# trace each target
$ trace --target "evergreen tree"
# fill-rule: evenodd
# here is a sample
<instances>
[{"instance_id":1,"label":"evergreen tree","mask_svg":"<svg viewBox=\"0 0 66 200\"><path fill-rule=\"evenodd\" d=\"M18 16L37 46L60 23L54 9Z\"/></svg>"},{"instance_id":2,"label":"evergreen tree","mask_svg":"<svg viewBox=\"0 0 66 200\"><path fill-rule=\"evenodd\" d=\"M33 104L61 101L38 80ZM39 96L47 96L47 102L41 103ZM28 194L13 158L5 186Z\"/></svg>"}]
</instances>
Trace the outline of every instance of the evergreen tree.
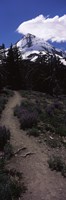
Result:
<instances>
[{"instance_id":1,"label":"evergreen tree","mask_svg":"<svg viewBox=\"0 0 66 200\"><path fill-rule=\"evenodd\" d=\"M8 78L8 84L13 88L17 89L20 85L20 67L21 57L18 49L17 46L15 46L13 47L11 43L10 49L8 51L7 60L7 64Z\"/></svg>"},{"instance_id":2,"label":"evergreen tree","mask_svg":"<svg viewBox=\"0 0 66 200\"><path fill-rule=\"evenodd\" d=\"M5 49L5 45L3 43L0 47L0 64L4 65L3 64L5 63L6 59Z\"/></svg>"}]
</instances>

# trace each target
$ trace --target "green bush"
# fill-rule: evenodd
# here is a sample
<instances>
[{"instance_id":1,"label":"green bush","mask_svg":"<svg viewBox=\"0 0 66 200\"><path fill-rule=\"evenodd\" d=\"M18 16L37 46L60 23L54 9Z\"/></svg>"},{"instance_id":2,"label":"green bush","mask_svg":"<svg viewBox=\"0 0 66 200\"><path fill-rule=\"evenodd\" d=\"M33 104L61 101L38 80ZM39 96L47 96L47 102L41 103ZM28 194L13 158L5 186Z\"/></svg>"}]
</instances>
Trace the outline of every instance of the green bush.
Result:
<instances>
[{"instance_id":1,"label":"green bush","mask_svg":"<svg viewBox=\"0 0 66 200\"><path fill-rule=\"evenodd\" d=\"M21 193L21 185L20 187L19 182L11 178L9 174L6 173L6 171L2 171L1 173L0 171L0 199L3 200L13 200L11 199L15 200L13 199L18 199Z\"/></svg>"},{"instance_id":2,"label":"green bush","mask_svg":"<svg viewBox=\"0 0 66 200\"><path fill-rule=\"evenodd\" d=\"M19 117L21 115L18 115L19 110L19 106L17 104L14 109L14 116L18 116ZM20 113L19 112L19 114L20 114Z\"/></svg>"},{"instance_id":3,"label":"green bush","mask_svg":"<svg viewBox=\"0 0 66 200\"><path fill-rule=\"evenodd\" d=\"M39 130L37 128L33 127L31 127L33 128L26 133L30 136L31 136L31 135L35 137L38 137L39 135Z\"/></svg>"},{"instance_id":4,"label":"green bush","mask_svg":"<svg viewBox=\"0 0 66 200\"><path fill-rule=\"evenodd\" d=\"M13 91L6 88L5 87L2 91L2 93L0 95L0 114L1 114L3 109L5 108L5 104L7 103L8 99L8 97L13 96L14 92Z\"/></svg>"},{"instance_id":5,"label":"green bush","mask_svg":"<svg viewBox=\"0 0 66 200\"><path fill-rule=\"evenodd\" d=\"M1 158L0 159L0 170L1 172L4 168L5 161L3 157Z\"/></svg>"},{"instance_id":6,"label":"green bush","mask_svg":"<svg viewBox=\"0 0 66 200\"><path fill-rule=\"evenodd\" d=\"M55 134L59 134L61 136L66 136L66 126L64 125L59 125L61 126L57 127L55 132L57 133Z\"/></svg>"},{"instance_id":7,"label":"green bush","mask_svg":"<svg viewBox=\"0 0 66 200\"><path fill-rule=\"evenodd\" d=\"M38 120L38 111L34 104L29 103L31 104L28 103L27 105L27 102L22 102L20 106L17 105L14 110L14 115L18 117L20 122L21 128L24 129L28 128L32 128L32 126L36 125Z\"/></svg>"},{"instance_id":8,"label":"green bush","mask_svg":"<svg viewBox=\"0 0 66 200\"><path fill-rule=\"evenodd\" d=\"M7 145L4 146L4 155L5 159L10 159L13 155L13 151L12 146L9 142L5 144Z\"/></svg>"},{"instance_id":9,"label":"green bush","mask_svg":"<svg viewBox=\"0 0 66 200\"><path fill-rule=\"evenodd\" d=\"M62 171L64 164L60 157L56 156L54 156L52 157L48 160L49 167L52 169L50 170Z\"/></svg>"},{"instance_id":10,"label":"green bush","mask_svg":"<svg viewBox=\"0 0 66 200\"><path fill-rule=\"evenodd\" d=\"M4 147L10 139L10 131L8 129L7 130L5 126L1 127L3 126L0 126L0 150L4 150Z\"/></svg>"},{"instance_id":11,"label":"green bush","mask_svg":"<svg viewBox=\"0 0 66 200\"><path fill-rule=\"evenodd\" d=\"M13 96L14 93L13 90L5 88L3 88L2 92L8 97Z\"/></svg>"},{"instance_id":12,"label":"green bush","mask_svg":"<svg viewBox=\"0 0 66 200\"><path fill-rule=\"evenodd\" d=\"M15 170L16 169L7 170L5 167L4 158L0 158L0 199L3 200L18 200L21 194L25 192L26 191L26 187L25 187L24 183L20 182L22 181L22 174Z\"/></svg>"},{"instance_id":13,"label":"green bush","mask_svg":"<svg viewBox=\"0 0 66 200\"><path fill-rule=\"evenodd\" d=\"M59 156L53 156L51 157L50 157L49 161L48 159L49 168L51 168L51 170L55 170L61 172L61 173L65 178L66 176L66 165L63 161Z\"/></svg>"},{"instance_id":14,"label":"green bush","mask_svg":"<svg viewBox=\"0 0 66 200\"><path fill-rule=\"evenodd\" d=\"M1 95L0 98L0 113L1 115L3 108L4 110L5 105L7 102L7 97L3 95Z\"/></svg>"},{"instance_id":15,"label":"green bush","mask_svg":"<svg viewBox=\"0 0 66 200\"><path fill-rule=\"evenodd\" d=\"M50 125L52 124L45 124L45 127L46 131L49 131L53 133L55 130L53 126Z\"/></svg>"},{"instance_id":16,"label":"green bush","mask_svg":"<svg viewBox=\"0 0 66 200\"><path fill-rule=\"evenodd\" d=\"M62 170L62 174L65 178L66 176L66 166L65 164Z\"/></svg>"},{"instance_id":17,"label":"green bush","mask_svg":"<svg viewBox=\"0 0 66 200\"><path fill-rule=\"evenodd\" d=\"M59 147L59 149L61 145L57 139L55 138L52 139L48 138L46 142L51 148L54 148Z\"/></svg>"}]
</instances>

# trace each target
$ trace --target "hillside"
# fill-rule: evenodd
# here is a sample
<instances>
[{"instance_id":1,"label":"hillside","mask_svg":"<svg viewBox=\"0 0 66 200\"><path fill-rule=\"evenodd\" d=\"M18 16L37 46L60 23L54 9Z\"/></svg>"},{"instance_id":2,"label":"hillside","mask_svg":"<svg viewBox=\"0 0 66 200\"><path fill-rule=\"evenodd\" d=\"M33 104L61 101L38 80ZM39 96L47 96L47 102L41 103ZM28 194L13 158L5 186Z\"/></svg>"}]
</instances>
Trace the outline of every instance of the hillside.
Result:
<instances>
[{"instance_id":1,"label":"hillside","mask_svg":"<svg viewBox=\"0 0 66 200\"><path fill-rule=\"evenodd\" d=\"M54 98L50 96L43 93L25 91L21 91L19 95L19 93L15 91L14 96L10 98L2 114L1 120L0 123L1 126L5 125L10 130L11 134L11 142L15 155L15 156L10 159L11 160L7 162L7 167L9 170L13 169L13 168L21 173L23 173L24 182L27 188L26 192L20 196L20 200L24 199L29 200L29 199L36 200L36 199L41 200L45 198L45 200L55 200L53 199L59 200L63 199L64 200L66 199L66 180L64 176L66 177L66 172L64 167L62 166L65 166L66 154L66 126L64 125L66 118L66 97L59 96L59 98ZM39 114L38 116L38 120L39 120L36 126L31 128L28 128L24 130L20 128L20 124L18 120L14 115L14 108L18 103L18 109L20 105L20 102L23 110L23 115L24 113L24 109L28 109L28 106L32 106L33 113L34 112L37 110ZM51 168L49 168L48 160L50 160L50 156L52 158L53 154L55 157L55 167L55 171L54 168L51 172ZM28 120L27 115L24 116L26 117L21 119L23 119ZM28 121L25 121L25 126L27 122ZM60 126L62 126L62 129L60 129ZM31 107L29 107L30 109L31 111ZM57 117L57 122L56 120ZM60 123L61 120L61 125ZM56 159L58 158L59 160Z\"/></svg>"}]
</instances>

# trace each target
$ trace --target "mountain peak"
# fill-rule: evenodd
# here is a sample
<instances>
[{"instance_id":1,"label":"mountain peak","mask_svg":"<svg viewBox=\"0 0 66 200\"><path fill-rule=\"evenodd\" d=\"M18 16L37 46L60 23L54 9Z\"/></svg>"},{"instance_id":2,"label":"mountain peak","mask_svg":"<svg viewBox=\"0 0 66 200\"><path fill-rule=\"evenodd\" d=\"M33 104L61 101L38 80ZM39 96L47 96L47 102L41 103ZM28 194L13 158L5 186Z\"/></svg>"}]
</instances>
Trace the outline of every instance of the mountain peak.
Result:
<instances>
[{"instance_id":1,"label":"mountain peak","mask_svg":"<svg viewBox=\"0 0 66 200\"><path fill-rule=\"evenodd\" d=\"M29 33L25 35L23 39L24 40L26 40L26 43L27 47L31 47L32 45L32 41L36 36L33 35Z\"/></svg>"},{"instance_id":2,"label":"mountain peak","mask_svg":"<svg viewBox=\"0 0 66 200\"><path fill-rule=\"evenodd\" d=\"M35 35L28 33L24 36L24 37L28 38L26 37L30 38L29 37L33 38L37 37Z\"/></svg>"},{"instance_id":3,"label":"mountain peak","mask_svg":"<svg viewBox=\"0 0 66 200\"><path fill-rule=\"evenodd\" d=\"M27 34L18 42L17 43L17 48L18 46L22 54L23 59L29 59L33 61L35 56L35 58L38 58L39 54L41 56L47 54L54 56L58 56L61 60L65 57L66 59L66 55L65 51L63 54L63 51L55 49L51 44L47 42L43 39L36 37L36 36L29 33ZM66 65L66 60L65 63Z\"/></svg>"},{"instance_id":4,"label":"mountain peak","mask_svg":"<svg viewBox=\"0 0 66 200\"><path fill-rule=\"evenodd\" d=\"M52 45L51 45L43 39L36 37L36 36L29 33L25 35L17 44L18 47L22 49L22 53L24 51L33 51L31 50L40 51L45 51L43 50L47 51L45 50L49 49L47 50L51 52L52 47L53 49Z\"/></svg>"}]
</instances>

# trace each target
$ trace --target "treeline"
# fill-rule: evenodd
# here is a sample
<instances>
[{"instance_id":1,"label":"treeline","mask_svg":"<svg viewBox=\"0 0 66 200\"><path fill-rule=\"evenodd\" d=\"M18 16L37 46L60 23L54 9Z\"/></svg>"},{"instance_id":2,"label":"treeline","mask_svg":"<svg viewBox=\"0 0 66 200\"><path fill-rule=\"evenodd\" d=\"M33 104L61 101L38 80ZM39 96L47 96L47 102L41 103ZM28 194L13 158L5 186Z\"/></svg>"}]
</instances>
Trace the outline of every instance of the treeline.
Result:
<instances>
[{"instance_id":1,"label":"treeline","mask_svg":"<svg viewBox=\"0 0 66 200\"><path fill-rule=\"evenodd\" d=\"M5 48L4 43L1 47L0 45L0 90L4 87L6 87L17 90L21 89L34 90L49 93L52 95L55 94L66 94L66 66L63 65L60 61L60 59L55 56L49 55L49 54L41 56L39 54L38 60L37 58L36 62L32 62L28 60L23 60L20 52L16 45L14 46L11 45L9 49L7 50L5 50Z\"/></svg>"}]
</instances>

